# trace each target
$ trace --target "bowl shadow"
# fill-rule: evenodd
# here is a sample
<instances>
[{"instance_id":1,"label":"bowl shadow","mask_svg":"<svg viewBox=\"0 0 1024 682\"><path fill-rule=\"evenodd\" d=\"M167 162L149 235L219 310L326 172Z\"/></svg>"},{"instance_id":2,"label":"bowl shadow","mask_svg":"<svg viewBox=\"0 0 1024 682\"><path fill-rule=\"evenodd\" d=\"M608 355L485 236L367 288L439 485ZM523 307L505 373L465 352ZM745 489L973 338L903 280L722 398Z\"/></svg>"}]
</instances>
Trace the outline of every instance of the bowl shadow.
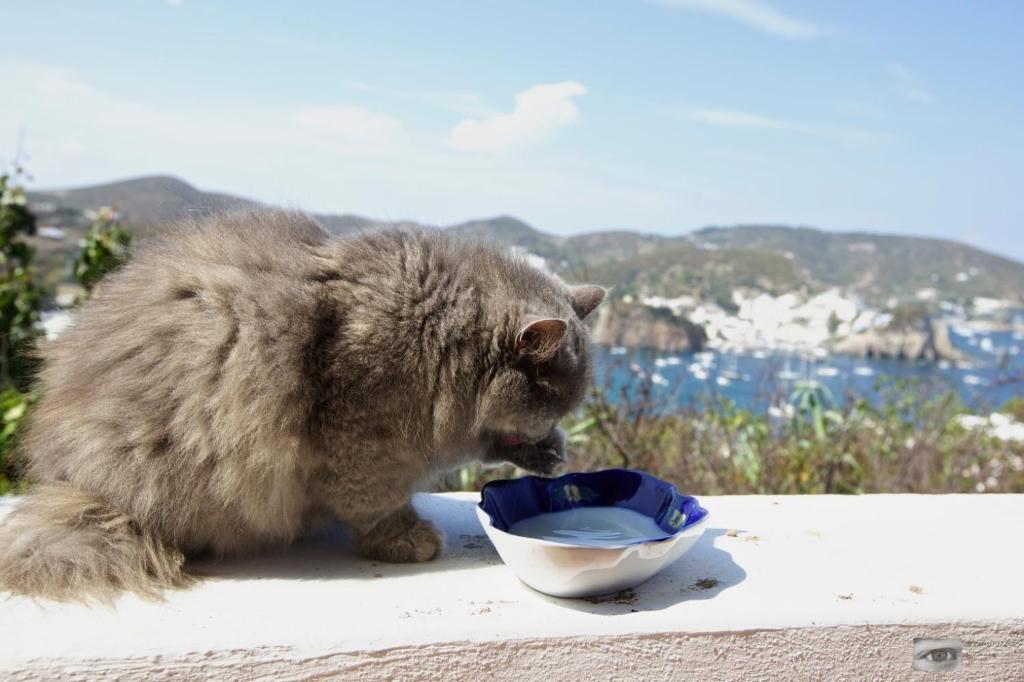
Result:
<instances>
[{"instance_id":1,"label":"bowl shadow","mask_svg":"<svg viewBox=\"0 0 1024 682\"><path fill-rule=\"evenodd\" d=\"M676 562L640 585L617 593L595 597L569 598L555 597L531 590L545 601L562 607L599 615L620 615L645 611L662 610L683 602L712 599L722 592L743 582L747 576L746 571L734 561L729 552L714 545L716 538L724 536L728 530L721 528L707 528L695 545Z\"/></svg>"}]
</instances>

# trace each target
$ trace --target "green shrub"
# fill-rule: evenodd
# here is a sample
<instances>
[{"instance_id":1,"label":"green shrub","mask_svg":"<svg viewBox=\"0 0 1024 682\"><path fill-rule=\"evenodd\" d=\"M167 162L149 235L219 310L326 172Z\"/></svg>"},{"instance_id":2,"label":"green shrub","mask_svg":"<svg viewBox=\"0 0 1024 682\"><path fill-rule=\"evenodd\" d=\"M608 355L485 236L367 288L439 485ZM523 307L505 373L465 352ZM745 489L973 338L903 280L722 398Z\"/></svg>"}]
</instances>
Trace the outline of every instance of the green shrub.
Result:
<instances>
[{"instance_id":1,"label":"green shrub","mask_svg":"<svg viewBox=\"0 0 1024 682\"><path fill-rule=\"evenodd\" d=\"M118 220L116 210L110 206L95 210L92 223L85 236L82 250L74 263L74 277L86 292L85 297L89 296L100 280L109 273L122 265L127 259L131 236Z\"/></svg>"},{"instance_id":2,"label":"green shrub","mask_svg":"<svg viewBox=\"0 0 1024 682\"><path fill-rule=\"evenodd\" d=\"M43 292L34 282L31 268L34 252L22 237L35 234L35 218L29 210L24 190L15 183L20 171L13 176L6 174L0 175L0 392L12 386L20 390L26 390L31 380L33 364L24 354L39 334L37 327Z\"/></svg>"},{"instance_id":3,"label":"green shrub","mask_svg":"<svg viewBox=\"0 0 1024 682\"><path fill-rule=\"evenodd\" d=\"M32 396L28 392L35 366L34 360L26 353L39 335L38 324L43 291L35 284L31 267L34 253L23 238L35 234L35 218L29 210L24 190L16 183L21 175L20 169L15 169L14 175L0 174L0 423L0 495L15 488L19 470L11 457Z\"/></svg>"},{"instance_id":4,"label":"green shrub","mask_svg":"<svg viewBox=\"0 0 1024 682\"><path fill-rule=\"evenodd\" d=\"M8 174L0 177L0 303L0 495L23 487L20 468L12 456L29 409L36 397L30 389L34 367L31 357L26 352L39 337L38 323L43 291L34 283L31 265L34 253L20 237L35 234L35 219L29 210L24 192ZM121 265L127 259L130 236L117 220L116 212L108 207L95 212L93 222L85 237L82 251L73 264L75 277L88 297L104 276Z\"/></svg>"},{"instance_id":5,"label":"green shrub","mask_svg":"<svg viewBox=\"0 0 1024 682\"><path fill-rule=\"evenodd\" d=\"M875 405L865 399L849 399L841 408L821 385L810 382L800 385L787 402L788 416L778 417L741 408L734 401L711 395L683 408L670 405L671 397L656 399L648 377L637 377L631 386L620 386L616 401L611 401L608 387L594 390L581 409L564 422L577 435L570 448L569 468L576 471L626 466L646 470L694 494L763 494L1024 492L1024 443L1003 442L983 432L963 428L958 417L969 411L952 388L927 386L918 381L879 381L880 396ZM466 469L458 485L445 488L471 490L490 479L520 474L509 467L501 470Z\"/></svg>"},{"instance_id":6,"label":"green shrub","mask_svg":"<svg viewBox=\"0 0 1024 682\"><path fill-rule=\"evenodd\" d=\"M4 494L18 487L14 482L20 479L17 462L13 461L11 456L18 441L18 437L27 415L28 409L33 399L32 394L21 393L12 387L0 393L0 494Z\"/></svg>"},{"instance_id":7,"label":"green shrub","mask_svg":"<svg viewBox=\"0 0 1024 682\"><path fill-rule=\"evenodd\" d=\"M1024 422L1024 397L1017 396L1008 400L999 408L999 412L1010 415L1017 421Z\"/></svg>"}]
</instances>

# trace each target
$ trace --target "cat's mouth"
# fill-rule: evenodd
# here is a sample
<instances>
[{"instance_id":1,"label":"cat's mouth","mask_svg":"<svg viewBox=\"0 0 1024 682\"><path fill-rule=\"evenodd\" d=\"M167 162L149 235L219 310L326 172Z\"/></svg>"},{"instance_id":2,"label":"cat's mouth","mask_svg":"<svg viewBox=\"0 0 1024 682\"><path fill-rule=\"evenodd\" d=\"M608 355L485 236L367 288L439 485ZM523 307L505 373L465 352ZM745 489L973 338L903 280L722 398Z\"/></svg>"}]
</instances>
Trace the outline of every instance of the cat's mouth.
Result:
<instances>
[{"instance_id":1,"label":"cat's mouth","mask_svg":"<svg viewBox=\"0 0 1024 682\"><path fill-rule=\"evenodd\" d=\"M503 448L513 448L538 442L544 438L533 438L521 433L509 432L496 432L488 435L495 446Z\"/></svg>"},{"instance_id":2,"label":"cat's mouth","mask_svg":"<svg viewBox=\"0 0 1024 682\"><path fill-rule=\"evenodd\" d=\"M518 434L499 434L495 437L498 443L506 447L515 447L523 444L527 442L523 437Z\"/></svg>"}]
</instances>

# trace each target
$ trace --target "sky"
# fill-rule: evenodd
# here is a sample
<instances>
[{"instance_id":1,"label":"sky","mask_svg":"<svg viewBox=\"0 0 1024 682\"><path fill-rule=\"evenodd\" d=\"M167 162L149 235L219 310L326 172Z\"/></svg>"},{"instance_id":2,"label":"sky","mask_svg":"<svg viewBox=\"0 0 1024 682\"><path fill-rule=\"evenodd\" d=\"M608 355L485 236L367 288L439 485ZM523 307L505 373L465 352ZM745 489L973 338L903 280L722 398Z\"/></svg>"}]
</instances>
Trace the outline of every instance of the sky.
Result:
<instances>
[{"instance_id":1,"label":"sky","mask_svg":"<svg viewBox=\"0 0 1024 682\"><path fill-rule=\"evenodd\" d=\"M614 228L678 235L708 225L764 223L952 238L1024 261L1024 3L1011 0L967 3L958 1L673 0L284 2L192 0L4 1L0 65L0 162L21 157L38 188L69 187L146 174L174 174L203 189L225 191L295 208L444 224L507 213L554 234Z\"/></svg>"}]
</instances>

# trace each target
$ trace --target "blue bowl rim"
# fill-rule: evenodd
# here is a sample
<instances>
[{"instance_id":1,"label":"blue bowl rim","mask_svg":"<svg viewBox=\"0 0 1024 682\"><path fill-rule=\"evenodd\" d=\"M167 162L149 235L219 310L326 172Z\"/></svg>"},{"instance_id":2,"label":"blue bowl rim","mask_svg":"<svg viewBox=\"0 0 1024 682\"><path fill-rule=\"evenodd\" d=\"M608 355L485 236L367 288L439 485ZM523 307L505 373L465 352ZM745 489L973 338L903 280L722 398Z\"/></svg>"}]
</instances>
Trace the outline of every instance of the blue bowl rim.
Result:
<instances>
[{"instance_id":1,"label":"blue bowl rim","mask_svg":"<svg viewBox=\"0 0 1024 682\"><path fill-rule=\"evenodd\" d=\"M654 519L665 533L661 535L603 547L607 549L612 549L671 540L685 531L703 523L709 516L708 510L700 505L697 497L680 493L674 485L642 470L619 468L610 468L592 472L572 472L556 477L528 475L512 479L499 479L485 484L480 492L480 501L476 506L488 518L490 527L500 532L534 542L583 549L594 549L581 545L519 536L509 532L508 528L510 524L496 518L494 513L486 505L489 499L495 499L501 489L526 486L535 490L543 488L548 491L569 485L578 486L589 478L620 474L632 477L640 476L641 484L660 489L662 499L658 506L658 511L640 510L629 504L615 505L601 504L591 505L585 500L578 500L568 508L583 506L624 506ZM673 511L685 509L684 522L677 527L666 529L666 524L671 520ZM536 513L522 515L516 521L552 511L541 510Z\"/></svg>"}]
</instances>

